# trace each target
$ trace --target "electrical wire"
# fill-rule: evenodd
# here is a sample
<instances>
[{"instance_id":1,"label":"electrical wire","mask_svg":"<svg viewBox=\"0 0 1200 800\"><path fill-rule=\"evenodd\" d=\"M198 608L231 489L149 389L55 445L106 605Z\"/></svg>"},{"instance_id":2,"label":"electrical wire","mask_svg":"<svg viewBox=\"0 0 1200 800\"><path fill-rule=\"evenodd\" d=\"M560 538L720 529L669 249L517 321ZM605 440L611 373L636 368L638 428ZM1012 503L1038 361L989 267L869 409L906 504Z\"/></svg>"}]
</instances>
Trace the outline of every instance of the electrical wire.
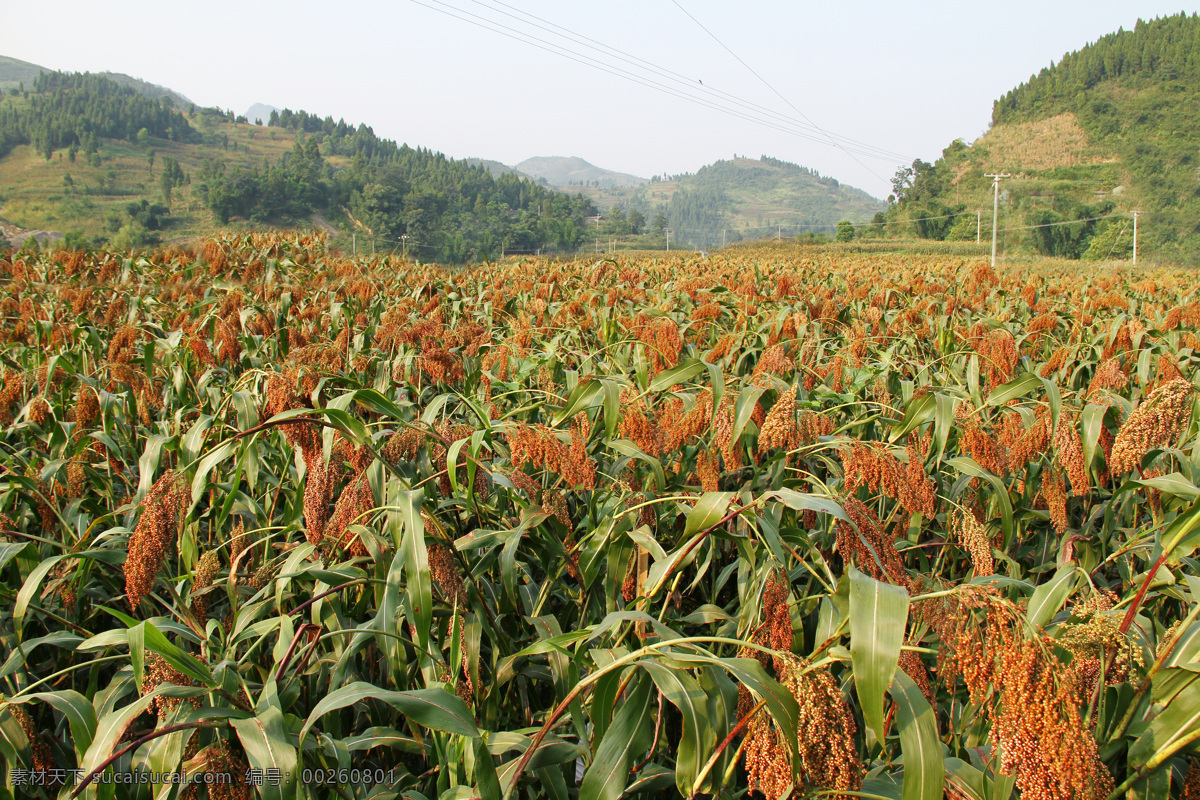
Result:
<instances>
[{"instance_id":1,"label":"electrical wire","mask_svg":"<svg viewBox=\"0 0 1200 800\"><path fill-rule=\"evenodd\" d=\"M649 70L664 78L693 89L698 88L707 94L719 96L738 106L772 117L781 122L812 130L823 135L846 142L854 146L878 152L881 158L889 158L901 161L912 161L911 157L842 135L822 130L809 121L803 122L769 108L716 88L600 41L499 0L491 0L491 4L480 0L468 0L475 4L550 33L568 39L598 52L615 55L619 60L636 67ZM494 8L493 5L511 9L516 14Z\"/></svg>"},{"instance_id":2,"label":"electrical wire","mask_svg":"<svg viewBox=\"0 0 1200 800\"><path fill-rule=\"evenodd\" d=\"M793 123L788 124L778 123L723 105L719 102L692 95L645 76L637 74L572 50L527 32L519 30L439 0L409 0L414 4L507 37L564 58L692 103L815 143L828 145L831 140L826 132L824 138L796 129ZM876 152L877 148L869 149L835 144L834 146L848 153L857 153L865 157L894 162L894 157Z\"/></svg>"},{"instance_id":3,"label":"electrical wire","mask_svg":"<svg viewBox=\"0 0 1200 800\"><path fill-rule=\"evenodd\" d=\"M1107 215L1033 225L1002 228L997 229L997 233L1002 233L1077 224L1127 216L1119 213ZM891 225L906 225L914 223L947 219L968 216L967 212L962 213L902 220L866 221L853 224L863 227L881 227ZM781 226L791 229L831 229L836 227L836 223L814 224L785 224ZM760 226L731 227L726 230L737 232L774 227L781 227L777 225L762 225ZM693 233L707 231L703 229L680 228L672 228L672 230L686 230ZM708 230L718 230L714 228Z\"/></svg>"},{"instance_id":4,"label":"electrical wire","mask_svg":"<svg viewBox=\"0 0 1200 800\"><path fill-rule=\"evenodd\" d=\"M777 89L730 48L718 37L689 12L676 0L672 0L675 6L688 17L724 49L798 114L806 120L815 128L825 134L833 146L846 152L858 165L869 172L882 182L887 182L885 178L879 175L868 167L848 150L839 144L821 128L809 118Z\"/></svg>"}]
</instances>

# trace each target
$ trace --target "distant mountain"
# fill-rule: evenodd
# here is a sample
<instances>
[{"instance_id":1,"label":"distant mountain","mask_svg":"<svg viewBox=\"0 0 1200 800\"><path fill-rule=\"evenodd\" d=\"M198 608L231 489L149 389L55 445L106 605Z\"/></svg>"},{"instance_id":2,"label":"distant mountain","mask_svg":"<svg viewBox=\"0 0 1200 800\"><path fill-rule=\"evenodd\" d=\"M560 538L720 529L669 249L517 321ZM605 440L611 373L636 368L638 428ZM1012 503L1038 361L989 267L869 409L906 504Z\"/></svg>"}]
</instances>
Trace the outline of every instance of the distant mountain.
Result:
<instances>
[{"instance_id":1,"label":"distant mountain","mask_svg":"<svg viewBox=\"0 0 1200 800\"><path fill-rule=\"evenodd\" d=\"M618 207L626 212L637 209L649 223L661 214L679 241L710 249L725 242L781 235L791 237L808 232L833 233L839 221L865 222L888 206L863 191L798 165L765 156L759 159L739 158L718 161L691 174L671 176L667 181L657 179L634 188L599 189L586 187L578 190L605 211Z\"/></svg>"},{"instance_id":2,"label":"distant mountain","mask_svg":"<svg viewBox=\"0 0 1200 800\"><path fill-rule=\"evenodd\" d=\"M0 55L0 91L7 91L18 87L23 83L26 89L32 88L32 85L39 73L52 71L37 65Z\"/></svg>"},{"instance_id":3,"label":"distant mountain","mask_svg":"<svg viewBox=\"0 0 1200 800\"><path fill-rule=\"evenodd\" d=\"M244 115L251 124L255 124L260 119L263 125L267 125L272 113L280 111L277 107L261 103L256 103L248 108Z\"/></svg>"},{"instance_id":4,"label":"distant mountain","mask_svg":"<svg viewBox=\"0 0 1200 800\"><path fill-rule=\"evenodd\" d=\"M520 177L533 178L513 167L509 166L497 161L480 158L465 158L465 162L472 165L485 167L493 177L498 177L502 175L512 174Z\"/></svg>"},{"instance_id":5,"label":"distant mountain","mask_svg":"<svg viewBox=\"0 0 1200 800\"><path fill-rule=\"evenodd\" d=\"M647 183L647 179L598 167L578 157L556 157L535 157L527 159L516 165L516 170L532 177L536 180L544 179L549 185L556 187L574 187L595 185L599 188L609 188L623 186L637 186Z\"/></svg>"},{"instance_id":6,"label":"distant mountain","mask_svg":"<svg viewBox=\"0 0 1200 800\"><path fill-rule=\"evenodd\" d=\"M120 73L106 72L95 73L122 86L132 87L137 93L150 99L163 98L170 100L178 110L186 110L192 105L192 101L184 95L168 88Z\"/></svg>"}]
</instances>

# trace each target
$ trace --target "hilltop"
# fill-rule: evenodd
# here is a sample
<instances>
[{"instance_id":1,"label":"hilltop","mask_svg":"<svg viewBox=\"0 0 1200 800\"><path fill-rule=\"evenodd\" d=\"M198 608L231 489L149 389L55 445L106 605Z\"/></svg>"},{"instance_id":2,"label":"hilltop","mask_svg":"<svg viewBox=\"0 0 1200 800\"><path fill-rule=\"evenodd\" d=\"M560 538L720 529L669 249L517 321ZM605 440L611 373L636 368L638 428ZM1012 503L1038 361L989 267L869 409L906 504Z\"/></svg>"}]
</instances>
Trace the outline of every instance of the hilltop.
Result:
<instances>
[{"instance_id":1,"label":"hilltop","mask_svg":"<svg viewBox=\"0 0 1200 800\"><path fill-rule=\"evenodd\" d=\"M17 89L22 86L31 87L34 81L40 73L51 71L34 64L5 56L0 56L0 91L7 92L13 89Z\"/></svg>"},{"instance_id":2,"label":"hilltop","mask_svg":"<svg viewBox=\"0 0 1200 800\"><path fill-rule=\"evenodd\" d=\"M543 180L549 185L560 188L592 187L607 188L641 185L647 183L647 179L598 167L579 157L566 157L552 156L529 158L515 165L514 169L537 180Z\"/></svg>"},{"instance_id":3,"label":"hilltop","mask_svg":"<svg viewBox=\"0 0 1200 800\"><path fill-rule=\"evenodd\" d=\"M38 76L43 73L51 74L54 70L6 56L0 56L0 92L7 92L22 86L27 89L32 88ZM176 108L184 109L192 105L192 101L182 94L166 87L161 86L121 73L101 72L96 74L122 86L128 87L140 95L149 99L168 98Z\"/></svg>"},{"instance_id":4,"label":"hilltop","mask_svg":"<svg viewBox=\"0 0 1200 800\"><path fill-rule=\"evenodd\" d=\"M932 239L973 239L977 232L976 209L983 209L982 237L989 237L993 182L984 173L1011 173L1002 183L1001 239L1005 249L1076 258L1127 257L1132 249L1131 212L1139 210L1139 252L1174 259L1200 256L1200 175L1195 155L1200 145L1200 16L1182 14L1139 23L1130 31L1118 31L1065 56L994 102L991 129L975 143L953 142L933 165L919 160L894 178L893 204L887 215L889 234L912 233Z\"/></svg>"},{"instance_id":5,"label":"hilltop","mask_svg":"<svg viewBox=\"0 0 1200 800\"><path fill-rule=\"evenodd\" d=\"M272 113L278 113L281 109L267 104L259 103L255 103L249 107L243 115L249 123L256 124L261 120L262 124L266 125Z\"/></svg>"},{"instance_id":6,"label":"hilltop","mask_svg":"<svg viewBox=\"0 0 1200 800\"><path fill-rule=\"evenodd\" d=\"M602 210L619 209L619 214L634 211L675 231L679 241L707 249L738 240L834 231L839 221L865 222L886 208L886 204L865 192L807 168L767 156L756 159L741 157L717 161L693 173L652 179L639 187L585 188L579 190Z\"/></svg>"},{"instance_id":7,"label":"hilltop","mask_svg":"<svg viewBox=\"0 0 1200 800\"><path fill-rule=\"evenodd\" d=\"M533 177L501 162L483 158L471 157L464 159L465 162L474 166L479 166L484 168L494 177L498 177L502 175L516 175L533 180Z\"/></svg>"}]
</instances>

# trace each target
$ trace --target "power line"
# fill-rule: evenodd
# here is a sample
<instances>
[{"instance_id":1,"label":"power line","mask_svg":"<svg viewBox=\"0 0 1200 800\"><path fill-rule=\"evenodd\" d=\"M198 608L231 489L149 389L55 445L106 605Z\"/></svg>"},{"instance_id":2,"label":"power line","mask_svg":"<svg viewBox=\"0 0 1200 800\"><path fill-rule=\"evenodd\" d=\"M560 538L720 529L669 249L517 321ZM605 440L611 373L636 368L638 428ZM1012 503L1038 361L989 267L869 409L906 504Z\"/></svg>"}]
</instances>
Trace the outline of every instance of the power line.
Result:
<instances>
[{"instance_id":1,"label":"power line","mask_svg":"<svg viewBox=\"0 0 1200 800\"><path fill-rule=\"evenodd\" d=\"M724 49L798 114L806 120L813 127L822 132L833 146L846 152L854 161L882 182L887 181L876 173L864 164L848 150L840 145L827 133L808 117L769 82L731 49L719 38L681 5L677 0L671 0L678 8Z\"/></svg>"},{"instance_id":2,"label":"power line","mask_svg":"<svg viewBox=\"0 0 1200 800\"><path fill-rule=\"evenodd\" d=\"M1120 213L1053 222L1034 225L1018 226L997 229L997 233L1003 233L1077 224L1127 216ZM864 221L853 224L863 227L881 227L891 225L903 225L968 216L973 212L964 212L953 214L900 220ZM786 224L791 229L836 229L836 223ZM771 225L722 228L740 233L755 229L769 230ZM718 228L705 229L678 228L674 229L692 232L714 231Z\"/></svg>"},{"instance_id":3,"label":"power line","mask_svg":"<svg viewBox=\"0 0 1200 800\"><path fill-rule=\"evenodd\" d=\"M583 45L598 52L607 52L615 55L619 60L636 67L649 70L667 79L683 85L690 89L698 88L706 94L719 96L738 106L765 114L782 122L813 130L826 136L842 140L854 146L876 151L882 156L899 160L912 160L909 156L872 145L843 135L822 130L809 121L803 122L769 108L716 88L600 41L499 0L490 0L495 5L510 9L517 13L513 14L493 8L482 0L469 0L475 4L493 10L512 18ZM517 14L537 22L533 23L520 19Z\"/></svg>"},{"instance_id":4,"label":"power line","mask_svg":"<svg viewBox=\"0 0 1200 800\"><path fill-rule=\"evenodd\" d=\"M815 143L826 144L835 141L834 146L848 153L856 152L865 157L895 162L895 155L880 154L882 149L868 145L847 147L836 142L826 131L823 138L796 129L797 123L779 123L724 105L717 101L699 97L667 85L646 76L637 74L570 49L532 34L473 13L439 0L409 0L414 4L507 37L581 64L716 111Z\"/></svg>"}]
</instances>

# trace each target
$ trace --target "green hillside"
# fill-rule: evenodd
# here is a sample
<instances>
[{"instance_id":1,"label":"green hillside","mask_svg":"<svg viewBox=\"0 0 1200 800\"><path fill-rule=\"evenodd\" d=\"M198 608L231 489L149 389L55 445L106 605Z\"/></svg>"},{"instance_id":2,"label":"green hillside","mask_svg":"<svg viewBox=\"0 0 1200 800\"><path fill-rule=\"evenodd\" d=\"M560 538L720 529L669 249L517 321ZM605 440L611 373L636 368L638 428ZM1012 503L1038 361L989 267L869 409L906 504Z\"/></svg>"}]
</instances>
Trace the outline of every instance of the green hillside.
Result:
<instances>
[{"instance_id":1,"label":"green hillside","mask_svg":"<svg viewBox=\"0 0 1200 800\"><path fill-rule=\"evenodd\" d=\"M586 188L580 190L603 210L637 211L654 226L655 220L675 231L679 241L710 249L724 242L816 232L833 233L839 220L867 221L887 206L863 191L806 168L765 156L757 160L741 157L718 161L691 174L672 176L665 180L656 177L643 186L608 189Z\"/></svg>"},{"instance_id":2,"label":"green hillside","mask_svg":"<svg viewBox=\"0 0 1200 800\"><path fill-rule=\"evenodd\" d=\"M492 176L485 168L377 137L369 127L287 110L271 115L271 127L246 124L230 111L178 107L170 98L152 97L97 75L43 73L27 91L0 96L0 234L17 240L25 231L40 230L67 233L68 244L127 248L186 241L222 229L323 226L365 247L408 252L425 260L460 262L515 251L578 248L594 208L582 197L558 192L516 175Z\"/></svg>"},{"instance_id":3,"label":"green hillside","mask_svg":"<svg viewBox=\"0 0 1200 800\"><path fill-rule=\"evenodd\" d=\"M31 87L39 74L47 70L37 65L9 57L0 56L0 91L7 92L14 89L18 89L22 86Z\"/></svg>"},{"instance_id":4,"label":"green hillside","mask_svg":"<svg viewBox=\"0 0 1200 800\"><path fill-rule=\"evenodd\" d=\"M982 235L989 238L993 183L984 173L1007 172L1013 176L1004 180L1000 224L1002 246L1009 252L1037 252L1074 258L1123 258L1132 253L1132 211L1139 211L1139 253L1163 259L1194 261L1200 251L1200 16L1182 14L1139 23L1130 31L1119 31L1064 57L995 102L990 132L972 145L955 141L934 164L919 161L897 175L887 231L893 235L913 234L934 239L973 239L977 232L976 209L982 209Z\"/></svg>"},{"instance_id":5,"label":"green hillside","mask_svg":"<svg viewBox=\"0 0 1200 800\"><path fill-rule=\"evenodd\" d=\"M0 92L9 92L15 89L32 88L38 76L42 73L52 73L54 70L6 56L0 56ZM122 73L102 72L96 74L121 86L127 86L139 94L150 99L169 98L172 104L181 109L191 106L191 101L185 96L173 90Z\"/></svg>"}]
</instances>

